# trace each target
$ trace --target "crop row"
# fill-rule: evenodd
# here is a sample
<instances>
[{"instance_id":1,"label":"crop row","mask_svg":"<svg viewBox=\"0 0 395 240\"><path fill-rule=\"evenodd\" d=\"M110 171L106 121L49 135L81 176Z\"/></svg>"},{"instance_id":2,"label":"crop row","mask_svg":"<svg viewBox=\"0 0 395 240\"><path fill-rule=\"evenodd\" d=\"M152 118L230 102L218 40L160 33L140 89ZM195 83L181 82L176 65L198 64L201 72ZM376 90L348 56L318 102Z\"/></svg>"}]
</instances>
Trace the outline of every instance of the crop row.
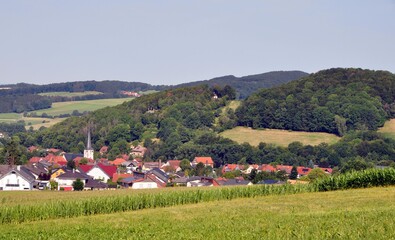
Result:
<instances>
[{"instance_id":1,"label":"crop row","mask_svg":"<svg viewBox=\"0 0 395 240\"><path fill-rule=\"evenodd\" d=\"M0 207L0 223L19 223L32 221L93 215L96 214L105 214L143 209L189 204L221 200L229 200L237 198L247 198L270 195L291 194L307 192L329 191L334 190L380 186L395 185L395 169L390 168L384 170L372 169L359 172L353 172L316 181L315 183L306 185L293 185L287 184L278 186L270 185L258 185L246 187L224 187L175 191L143 192L138 194L97 197L79 200L67 200L55 202L45 202L38 205L22 205L6 206Z\"/></svg>"}]
</instances>

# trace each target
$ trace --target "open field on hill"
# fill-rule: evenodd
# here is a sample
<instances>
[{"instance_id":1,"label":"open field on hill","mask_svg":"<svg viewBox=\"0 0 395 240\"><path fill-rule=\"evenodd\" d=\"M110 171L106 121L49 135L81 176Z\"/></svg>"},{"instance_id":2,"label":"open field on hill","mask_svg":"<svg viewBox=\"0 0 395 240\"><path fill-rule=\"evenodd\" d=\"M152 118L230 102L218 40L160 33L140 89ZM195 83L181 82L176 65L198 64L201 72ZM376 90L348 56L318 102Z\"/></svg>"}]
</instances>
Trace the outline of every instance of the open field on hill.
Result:
<instances>
[{"instance_id":1,"label":"open field on hill","mask_svg":"<svg viewBox=\"0 0 395 240\"><path fill-rule=\"evenodd\" d=\"M115 99L101 99L95 100L77 101L59 102L53 103L51 108L43 110L28 112L31 113L35 112L38 116L38 117L23 117L23 114L11 113L0 113L0 122L5 122L9 123L16 122L20 120L25 121L26 127L28 129L31 125L34 129L38 129L42 126L49 127L57 123L62 121L67 118L53 118L55 119L47 118L43 118L39 117L44 113L46 113L50 116L57 116L61 114L71 114L74 110L78 110L80 112L88 111L92 111L109 106L114 106L123 103L123 102L133 100L130 98L117 98Z\"/></svg>"},{"instance_id":2,"label":"open field on hill","mask_svg":"<svg viewBox=\"0 0 395 240\"><path fill-rule=\"evenodd\" d=\"M385 122L384 126L377 131L381 133L384 135L389 138L395 139L395 119L392 119L386 122Z\"/></svg>"},{"instance_id":3,"label":"open field on hill","mask_svg":"<svg viewBox=\"0 0 395 240\"><path fill-rule=\"evenodd\" d=\"M74 110L78 110L79 112L90 111L95 111L95 110L109 106L114 106L123 103L123 102L133 100L130 98L117 98L113 99L103 99L93 100L79 101L57 102L53 103L51 108L34 111L32 111L38 114L36 115L41 115L44 113L48 114L50 116L56 116L62 114L71 114Z\"/></svg>"},{"instance_id":4,"label":"open field on hill","mask_svg":"<svg viewBox=\"0 0 395 240\"><path fill-rule=\"evenodd\" d=\"M254 146L258 146L260 142L261 142L283 146L287 146L294 141L298 141L305 145L317 145L323 142L330 144L335 143L341 139L334 134L311 132L306 132L292 131L272 129L256 130L251 128L243 127L237 127L232 129L224 131L220 135L224 137L229 138L239 143L243 143L246 142Z\"/></svg>"},{"instance_id":5,"label":"open field on hill","mask_svg":"<svg viewBox=\"0 0 395 240\"><path fill-rule=\"evenodd\" d=\"M92 95L96 95L103 94L102 92L94 91L86 91L82 92L50 92L40 93L37 95L46 96L51 96L68 97L74 97L81 96Z\"/></svg>"},{"instance_id":6,"label":"open field on hill","mask_svg":"<svg viewBox=\"0 0 395 240\"><path fill-rule=\"evenodd\" d=\"M136 211L74 218L31 222L22 224L6 224L0 225L0 238L5 239L146 239L393 239L395 231L395 205L392 201L395 197L395 187L388 187L318 193L304 193L292 195L270 196L219 201Z\"/></svg>"}]
</instances>

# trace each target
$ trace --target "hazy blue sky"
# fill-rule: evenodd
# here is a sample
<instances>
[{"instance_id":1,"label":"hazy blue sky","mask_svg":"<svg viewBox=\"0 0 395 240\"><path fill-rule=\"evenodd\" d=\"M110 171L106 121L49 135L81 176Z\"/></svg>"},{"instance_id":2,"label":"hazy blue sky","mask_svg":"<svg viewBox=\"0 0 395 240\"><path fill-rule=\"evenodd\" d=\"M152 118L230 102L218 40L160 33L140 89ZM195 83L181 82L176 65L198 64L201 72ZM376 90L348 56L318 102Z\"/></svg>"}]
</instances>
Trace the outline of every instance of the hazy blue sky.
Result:
<instances>
[{"instance_id":1,"label":"hazy blue sky","mask_svg":"<svg viewBox=\"0 0 395 240\"><path fill-rule=\"evenodd\" d=\"M230 0L192 1L184 0L98 1L62 0L56 1L33 0L19 1L0 0L0 84L21 82L44 83L84 80L114 80L137 81L155 84L173 84L206 79L229 74L240 76L276 70L298 70L312 72L333 67L358 67L395 72L395 0L288 0L244 0L236 1Z\"/></svg>"}]
</instances>

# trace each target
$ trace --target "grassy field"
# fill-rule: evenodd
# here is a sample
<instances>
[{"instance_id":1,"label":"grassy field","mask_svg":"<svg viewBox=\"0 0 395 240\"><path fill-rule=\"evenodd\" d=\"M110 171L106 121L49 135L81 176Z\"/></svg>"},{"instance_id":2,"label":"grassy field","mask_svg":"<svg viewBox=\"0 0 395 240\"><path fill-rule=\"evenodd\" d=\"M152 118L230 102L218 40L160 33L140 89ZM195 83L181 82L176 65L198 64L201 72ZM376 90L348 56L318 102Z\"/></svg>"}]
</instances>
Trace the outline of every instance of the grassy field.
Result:
<instances>
[{"instance_id":1,"label":"grassy field","mask_svg":"<svg viewBox=\"0 0 395 240\"><path fill-rule=\"evenodd\" d=\"M21 224L6 224L0 225L0 239L7 239L393 239L395 235L395 205L393 199L395 199L395 187L388 187L318 193L305 193L292 195L272 196L239 199L186 205L101 215L33 222Z\"/></svg>"},{"instance_id":2,"label":"grassy field","mask_svg":"<svg viewBox=\"0 0 395 240\"><path fill-rule=\"evenodd\" d=\"M132 98L118 98L114 99L101 99L97 100L77 101L59 102L53 103L51 108L37 111L33 111L39 116L46 112L50 116L57 116L61 114L71 114L74 110L78 110L80 112L88 111L92 111L109 106L114 106L122 103L126 101L130 101ZM36 117L25 117L21 114L13 113L0 113L0 122L5 122L9 123L14 122L21 120L25 121L26 127L28 129L31 125L34 129L38 129L42 126L49 127L55 124L64 120L66 118L53 118L55 119Z\"/></svg>"},{"instance_id":3,"label":"grassy field","mask_svg":"<svg viewBox=\"0 0 395 240\"><path fill-rule=\"evenodd\" d=\"M40 114L46 113L50 116L56 116L62 114L71 114L74 110L78 110L79 112L90 111L95 111L95 110L109 106L114 106L122 103L126 101L130 101L132 99L130 98L117 98L115 99L103 99L93 100L79 101L57 102L53 103L51 108L34 111L38 115L42 115Z\"/></svg>"},{"instance_id":4,"label":"grassy field","mask_svg":"<svg viewBox=\"0 0 395 240\"><path fill-rule=\"evenodd\" d=\"M377 131L381 133L384 135L389 138L395 139L395 119L390 119L392 120L387 121L382 128L381 128Z\"/></svg>"},{"instance_id":5,"label":"grassy field","mask_svg":"<svg viewBox=\"0 0 395 240\"><path fill-rule=\"evenodd\" d=\"M52 92L40 93L37 95L46 96L51 96L68 97L74 97L81 96L92 95L96 95L103 94L102 92L92 91L86 91L82 92Z\"/></svg>"},{"instance_id":6,"label":"grassy field","mask_svg":"<svg viewBox=\"0 0 395 240\"><path fill-rule=\"evenodd\" d=\"M221 136L231 139L239 143L243 143L246 142L256 147L260 142L269 143L281 146L287 146L291 143L295 141L299 141L305 145L317 145L323 142L330 144L335 143L341 139L335 135L326 133L301 132L282 130L271 129L259 130L255 130L250 128L242 127L236 127L236 128L222 132Z\"/></svg>"}]
</instances>

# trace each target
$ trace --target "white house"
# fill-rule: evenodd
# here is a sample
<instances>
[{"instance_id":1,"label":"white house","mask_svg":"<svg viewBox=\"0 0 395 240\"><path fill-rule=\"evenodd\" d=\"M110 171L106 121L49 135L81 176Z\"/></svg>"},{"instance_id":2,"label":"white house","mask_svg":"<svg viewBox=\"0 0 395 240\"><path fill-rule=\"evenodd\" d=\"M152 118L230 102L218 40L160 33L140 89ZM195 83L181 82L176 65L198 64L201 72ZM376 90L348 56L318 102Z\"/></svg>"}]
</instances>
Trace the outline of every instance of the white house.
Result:
<instances>
[{"instance_id":1,"label":"white house","mask_svg":"<svg viewBox=\"0 0 395 240\"><path fill-rule=\"evenodd\" d=\"M89 177L87 175L77 172L73 172L75 171L71 172L66 172L62 174L55 178L55 180L58 184L58 190L60 190L62 188L66 190L72 190L73 188L72 186L74 181L75 181L78 179L80 179L84 184L85 185Z\"/></svg>"},{"instance_id":2,"label":"white house","mask_svg":"<svg viewBox=\"0 0 395 240\"><path fill-rule=\"evenodd\" d=\"M92 165L80 165L78 170L81 172L86 174L97 180L99 180L105 183L110 179L112 179L113 174L117 172L117 168L116 166L106 165L99 163L98 164Z\"/></svg>"},{"instance_id":3,"label":"white house","mask_svg":"<svg viewBox=\"0 0 395 240\"><path fill-rule=\"evenodd\" d=\"M9 167L7 171L6 169L8 168L3 168L3 170L1 174L0 175L0 190L32 190L35 180L34 176L30 174L26 171L22 171L21 166L17 166L15 167Z\"/></svg>"},{"instance_id":4,"label":"white house","mask_svg":"<svg viewBox=\"0 0 395 240\"><path fill-rule=\"evenodd\" d=\"M132 188L133 189L143 189L158 188L158 184L154 181L148 178L138 182L133 183Z\"/></svg>"}]
</instances>

